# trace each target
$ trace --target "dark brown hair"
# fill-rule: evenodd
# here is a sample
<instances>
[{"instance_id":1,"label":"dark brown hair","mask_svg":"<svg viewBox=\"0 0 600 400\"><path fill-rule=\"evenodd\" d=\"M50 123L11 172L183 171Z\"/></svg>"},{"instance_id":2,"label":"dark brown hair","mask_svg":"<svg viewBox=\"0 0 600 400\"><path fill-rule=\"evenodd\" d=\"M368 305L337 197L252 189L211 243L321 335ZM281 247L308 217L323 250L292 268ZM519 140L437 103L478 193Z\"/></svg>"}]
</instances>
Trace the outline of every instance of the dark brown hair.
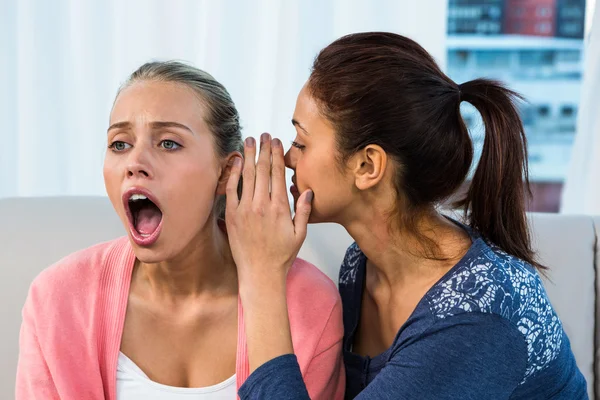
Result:
<instances>
[{"instance_id":1,"label":"dark brown hair","mask_svg":"<svg viewBox=\"0 0 600 400\"><path fill-rule=\"evenodd\" d=\"M525 191L529 189L528 183L526 139L516 104L520 96L494 80L479 79L458 85L442 72L432 56L413 40L393 33L371 32L347 35L335 41L320 52L314 62L308 85L311 94L320 105L322 113L336 128L337 144L343 161L359 150L370 144L380 145L398 165L395 182L399 198L405 206L401 213L404 225L409 227L419 212L430 209L455 194L467 177L473 158L473 144L460 112L461 101L470 102L481 114L485 127L485 137L481 157L466 196L457 203L464 208L468 224L485 238L510 254L543 269L534 259L525 214Z\"/></svg>"}]
</instances>

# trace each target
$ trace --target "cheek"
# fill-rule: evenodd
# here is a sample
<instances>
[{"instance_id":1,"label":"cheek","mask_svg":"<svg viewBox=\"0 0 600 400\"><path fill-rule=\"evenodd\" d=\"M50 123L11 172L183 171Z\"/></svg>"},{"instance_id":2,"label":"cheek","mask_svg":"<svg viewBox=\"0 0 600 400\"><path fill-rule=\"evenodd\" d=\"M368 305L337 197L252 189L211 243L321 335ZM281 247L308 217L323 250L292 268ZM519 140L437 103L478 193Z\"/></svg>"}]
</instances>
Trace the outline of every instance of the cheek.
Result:
<instances>
[{"instance_id":1,"label":"cheek","mask_svg":"<svg viewBox=\"0 0 600 400\"><path fill-rule=\"evenodd\" d=\"M210 165L190 165L177 170L171 170L165 182L165 193L169 193L172 198L176 201L181 209L196 210L202 213L210 209L212 203L214 202L218 181L217 171Z\"/></svg>"},{"instance_id":2,"label":"cheek","mask_svg":"<svg viewBox=\"0 0 600 400\"><path fill-rule=\"evenodd\" d=\"M114 206L116 206L115 201L115 196L118 197L120 190L119 174L116 167L110 162L105 161L103 168L103 175L105 187L107 193L110 199Z\"/></svg>"},{"instance_id":3,"label":"cheek","mask_svg":"<svg viewBox=\"0 0 600 400\"><path fill-rule=\"evenodd\" d=\"M302 189L307 189L308 187L317 189L321 186L326 187L332 176L336 171L334 166L327 157L318 154L313 156L314 155L305 156L299 159L296 165L296 173L298 182Z\"/></svg>"},{"instance_id":4,"label":"cheek","mask_svg":"<svg viewBox=\"0 0 600 400\"><path fill-rule=\"evenodd\" d=\"M308 187L312 187L315 183L313 173L314 164L308 158L304 157L300 157L296 163L295 172L298 185L300 189L304 190Z\"/></svg>"}]
</instances>

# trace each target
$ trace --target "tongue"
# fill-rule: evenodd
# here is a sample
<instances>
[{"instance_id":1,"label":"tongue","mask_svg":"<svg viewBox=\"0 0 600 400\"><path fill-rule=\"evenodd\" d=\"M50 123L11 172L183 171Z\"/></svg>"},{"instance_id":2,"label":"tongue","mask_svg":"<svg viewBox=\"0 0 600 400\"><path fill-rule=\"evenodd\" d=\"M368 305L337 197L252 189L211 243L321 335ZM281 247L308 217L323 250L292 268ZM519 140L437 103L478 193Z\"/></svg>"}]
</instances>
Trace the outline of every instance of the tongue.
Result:
<instances>
[{"instance_id":1,"label":"tongue","mask_svg":"<svg viewBox=\"0 0 600 400\"><path fill-rule=\"evenodd\" d=\"M158 227L160 223L162 216L161 212L155 207L145 207L138 212L136 224L136 229L140 234L144 234L148 235L153 233Z\"/></svg>"}]
</instances>

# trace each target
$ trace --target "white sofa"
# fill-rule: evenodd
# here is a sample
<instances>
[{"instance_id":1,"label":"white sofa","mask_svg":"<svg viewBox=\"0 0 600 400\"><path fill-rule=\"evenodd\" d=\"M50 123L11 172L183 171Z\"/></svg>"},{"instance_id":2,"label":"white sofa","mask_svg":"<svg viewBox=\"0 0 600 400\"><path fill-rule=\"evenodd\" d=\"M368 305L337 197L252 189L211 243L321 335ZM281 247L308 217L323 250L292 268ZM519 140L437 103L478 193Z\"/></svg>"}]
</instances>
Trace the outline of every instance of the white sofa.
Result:
<instances>
[{"instance_id":1,"label":"white sofa","mask_svg":"<svg viewBox=\"0 0 600 400\"><path fill-rule=\"evenodd\" d=\"M60 198L24 198L0 200L0 307L3 324L0 334L0 399L14 398L15 373L18 354L18 338L22 307L31 281L41 270L69 253L96 243L124 235L125 231L107 199L102 197L64 197ZM587 379L590 398L594 398L594 389L600 394L600 381L596 366L600 366L600 356L597 352L600 336L596 327L596 318L600 318L596 305L598 284L595 269L598 258L598 232L600 220L590 217L565 216L546 214L531 214L532 232L542 262L551 267L546 286L551 300L563 322L570 339L579 367ZM339 226L325 224L310 226L308 238L299 255L317 265L336 282L338 269L346 248L352 242L346 232Z\"/></svg>"}]
</instances>

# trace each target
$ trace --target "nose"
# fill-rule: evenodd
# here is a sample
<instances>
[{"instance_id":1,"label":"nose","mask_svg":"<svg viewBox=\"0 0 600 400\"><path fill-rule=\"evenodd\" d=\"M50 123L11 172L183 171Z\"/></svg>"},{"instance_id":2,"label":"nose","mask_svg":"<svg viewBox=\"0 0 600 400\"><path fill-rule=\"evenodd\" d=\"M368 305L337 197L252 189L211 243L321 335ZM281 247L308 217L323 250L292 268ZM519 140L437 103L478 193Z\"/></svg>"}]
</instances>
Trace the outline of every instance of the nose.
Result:
<instances>
[{"instance_id":1,"label":"nose","mask_svg":"<svg viewBox=\"0 0 600 400\"><path fill-rule=\"evenodd\" d=\"M137 148L139 149L134 148L129 152L130 157L129 157L126 169L126 173L128 178L139 178L143 179L152 178L153 175L150 162L149 162L147 153L143 149Z\"/></svg>"},{"instance_id":2,"label":"nose","mask_svg":"<svg viewBox=\"0 0 600 400\"><path fill-rule=\"evenodd\" d=\"M292 146L286 153L284 157L285 165L286 167L294 170L296 165L296 157L292 154L298 149L296 149Z\"/></svg>"}]
</instances>

